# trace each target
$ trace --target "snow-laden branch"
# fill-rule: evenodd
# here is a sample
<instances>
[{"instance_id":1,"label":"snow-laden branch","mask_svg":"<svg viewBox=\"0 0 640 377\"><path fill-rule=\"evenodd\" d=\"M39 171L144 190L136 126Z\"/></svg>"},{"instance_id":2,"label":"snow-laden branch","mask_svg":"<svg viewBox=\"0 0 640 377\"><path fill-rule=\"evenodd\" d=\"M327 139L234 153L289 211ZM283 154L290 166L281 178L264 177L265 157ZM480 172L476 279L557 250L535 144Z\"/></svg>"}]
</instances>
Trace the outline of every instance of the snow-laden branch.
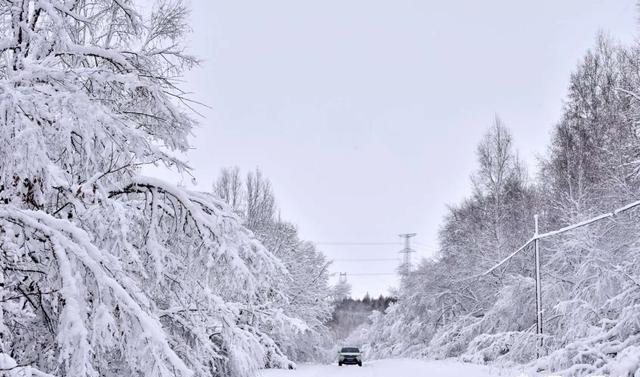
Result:
<instances>
[{"instance_id":1,"label":"snow-laden branch","mask_svg":"<svg viewBox=\"0 0 640 377\"><path fill-rule=\"evenodd\" d=\"M84 283L78 282L79 267L74 267L75 262L89 271L98 289L99 294L112 296L118 306L135 320L141 331L138 336L146 342L150 352L147 356L153 359L153 363L163 364L167 362L183 376L191 376L192 372L171 348L158 319L143 309L106 266L117 268L113 261L104 257L104 253L95 246L87 233L66 221L54 218L44 212L24 210L2 206L0 210L0 220L18 225L45 238L51 243L59 268L63 288L61 293L67 303L62 312L60 326L67 329L58 340L62 349L61 357L73 373L78 376L92 375L94 372L89 360L93 351L89 343L84 312L85 298L78 295L88 288L80 286ZM121 276L124 283L133 284L133 282ZM79 354L78 349L84 350Z\"/></svg>"},{"instance_id":2,"label":"snow-laden branch","mask_svg":"<svg viewBox=\"0 0 640 377\"><path fill-rule=\"evenodd\" d=\"M31 366L27 365L20 365L9 355L5 353L0 352L0 375L8 377L56 377L56 376L41 371Z\"/></svg>"},{"instance_id":3,"label":"snow-laden branch","mask_svg":"<svg viewBox=\"0 0 640 377\"><path fill-rule=\"evenodd\" d=\"M228 207L225 203L220 201L209 194L187 191L158 179L140 176L131 178L131 182L119 190L112 190L110 196L114 198L125 194L134 194L144 192L153 192L166 196L172 203L171 215L177 220L181 217L179 209L183 210L186 218L191 220L195 233L204 243L204 259L206 268L215 268L216 256L225 258L230 268L235 271L236 278L246 281L249 292L254 291L258 286L256 279L259 275L258 271L280 271L286 277L286 267L270 253L245 229L241 227L239 218ZM153 216L158 216L156 211Z\"/></svg>"},{"instance_id":4,"label":"snow-laden branch","mask_svg":"<svg viewBox=\"0 0 640 377\"><path fill-rule=\"evenodd\" d=\"M11 3L11 9L0 18L0 59L8 64L0 70L0 198L0 259L6 266L0 275L0 346L17 361L54 374L84 377L127 375L153 376L206 375L246 375L260 367L288 365L284 347L294 347L291 334L306 332L328 314L328 303L312 309L319 292L305 298L287 269L292 268L275 256L229 207L211 195L187 190L156 179L139 176L142 165L161 164L188 175L190 167L174 155L189 148L188 138L195 123L191 116L190 101L177 85L183 72L198 62L179 43L187 30L186 9L180 1L158 1L147 15L138 12L132 0L96 0L90 3L53 0L27 0ZM316 283L314 266L321 262L296 260L295 278L321 288L326 276L321 269ZM293 247L288 258L293 259L297 250Z\"/></svg>"}]
</instances>

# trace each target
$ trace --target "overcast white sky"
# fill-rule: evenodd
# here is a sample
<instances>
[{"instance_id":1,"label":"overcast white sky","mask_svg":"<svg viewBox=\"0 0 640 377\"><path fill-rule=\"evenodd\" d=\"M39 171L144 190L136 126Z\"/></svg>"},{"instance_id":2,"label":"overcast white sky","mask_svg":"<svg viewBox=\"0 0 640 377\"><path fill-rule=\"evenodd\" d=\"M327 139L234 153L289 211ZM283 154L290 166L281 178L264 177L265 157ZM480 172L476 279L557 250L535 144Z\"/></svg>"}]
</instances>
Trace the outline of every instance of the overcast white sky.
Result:
<instances>
[{"instance_id":1,"label":"overcast white sky","mask_svg":"<svg viewBox=\"0 0 640 377\"><path fill-rule=\"evenodd\" d=\"M415 248L426 257L437 247L437 231L448 204L457 203L470 192L469 174L475 169L475 146L497 112L512 130L519 153L535 174L536 155L545 152L551 127L558 120L570 73L586 50L592 46L599 29L614 38L631 44L637 34L638 14L635 0L442 1L414 0L231 1L191 0L193 33L188 47L204 62L186 76L185 87L212 109L199 109L204 115L192 141L195 149L186 156L195 170L199 189L208 189L221 167L237 165L245 171L259 166L272 182L283 217L298 225L302 237L315 242L396 242L398 233L417 232ZM396 258L401 245L355 246L320 245L334 263L333 272L395 272L394 261L356 263L337 259ZM395 276L349 276L354 295L385 293L396 281ZM167 178L167 173L153 172Z\"/></svg>"}]
</instances>

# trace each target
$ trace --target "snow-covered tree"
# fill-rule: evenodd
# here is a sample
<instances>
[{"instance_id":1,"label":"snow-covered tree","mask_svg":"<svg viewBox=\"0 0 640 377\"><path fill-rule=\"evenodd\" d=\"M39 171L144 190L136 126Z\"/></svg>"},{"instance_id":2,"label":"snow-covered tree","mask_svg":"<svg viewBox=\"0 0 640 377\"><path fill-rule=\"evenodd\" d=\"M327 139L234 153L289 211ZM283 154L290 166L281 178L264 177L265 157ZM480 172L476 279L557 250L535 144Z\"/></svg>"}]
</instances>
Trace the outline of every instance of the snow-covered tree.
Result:
<instances>
[{"instance_id":1,"label":"snow-covered tree","mask_svg":"<svg viewBox=\"0 0 640 377\"><path fill-rule=\"evenodd\" d=\"M600 36L594 49L588 52L572 76L562 117L554 129L548 154L541 159L540 171L534 187L527 185L514 153L509 150L511 140L506 129L497 122L481 142L479 149L479 169L473 177L474 191L471 197L451 208L441 229L439 254L436 260L425 261L411 274L403 279L397 305L376 316L368 332L368 348L376 355L411 355L435 357L459 356L474 362L533 362L537 368L563 375L635 375L640 364L639 305L638 244L640 240L639 215L636 209L620 214L610 221L603 221L541 241L544 348L536 348L535 288L531 253L526 251L488 275L481 274L525 242L533 233L532 214L540 213L542 231L557 229L623 206L640 199L640 185L638 172L640 103L640 46L616 46Z\"/></svg>"},{"instance_id":2,"label":"snow-covered tree","mask_svg":"<svg viewBox=\"0 0 640 377\"><path fill-rule=\"evenodd\" d=\"M334 302L337 302L349 298L351 294L352 289L351 284L344 280L345 281L340 281L333 286L332 289L331 297Z\"/></svg>"},{"instance_id":3,"label":"snow-covered tree","mask_svg":"<svg viewBox=\"0 0 640 377\"><path fill-rule=\"evenodd\" d=\"M240 171L238 167L231 168L224 168L222 169L218 178L213 187L213 193L228 204L237 213L242 215L244 199L243 193L242 180L240 176Z\"/></svg>"},{"instance_id":4,"label":"snow-covered tree","mask_svg":"<svg viewBox=\"0 0 640 377\"><path fill-rule=\"evenodd\" d=\"M0 297L0 364L10 375L103 376L173 376L244 375L264 365L288 365L288 361L265 327L302 327L300 321L286 316L277 304L285 297L280 285L287 268L248 231L229 206L209 194L189 191L140 174L141 166L158 163L185 173L190 168L171 153L188 149L187 138L194 124L189 115L189 101L177 85L181 73L197 62L183 51L186 8L178 1L159 1L144 15L131 0L62 1L52 0L0 0Z\"/></svg>"},{"instance_id":5,"label":"snow-covered tree","mask_svg":"<svg viewBox=\"0 0 640 377\"><path fill-rule=\"evenodd\" d=\"M327 330L325 324L331 317L331 290L328 283L329 277L329 261L313 244L300 239L296 227L276 216L276 202L271 183L259 169L247 174L245 180L240 180L239 168L227 168L222 170L214 185L214 192L219 193L229 205L234 206L244 221L245 225L249 228L268 250L281 260L288 273L284 279L280 279L279 285L284 297L277 306L288 316L299 320L306 325L298 328L270 326L264 330L269 333L287 356L296 361L306 361L320 357L324 352L323 348Z\"/></svg>"},{"instance_id":6,"label":"snow-covered tree","mask_svg":"<svg viewBox=\"0 0 640 377\"><path fill-rule=\"evenodd\" d=\"M414 272L404 277L399 291L398 304L392 307L387 314L377 316L370 330L371 341L370 351L381 356L397 356L401 353L420 357L428 353L443 357L458 356L464 351L471 340L478 335L500 327L493 321L501 321L497 316L492 318L484 315L496 302L500 291L505 285L516 284L508 275L499 274L472 279L499 261L520 245L528 235L524 232L530 222L531 211L535 198L533 191L527 184L526 175L513 148L511 134L498 117L480 142L477 150L478 168L472 177L473 195L457 206L451 206L440 232L440 248L436 261L427 260L419 264ZM528 273L527 265L521 258L515 260L513 268L520 273ZM511 325L516 329L530 325L513 320ZM430 350L430 341L434 346Z\"/></svg>"},{"instance_id":7,"label":"snow-covered tree","mask_svg":"<svg viewBox=\"0 0 640 377\"><path fill-rule=\"evenodd\" d=\"M640 185L637 162L640 145L637 129L637 93L640 86L636 70L640 63L638 46L618 46L600 36L594 49L588 52L571 79L564 114L554 131L550 155L543 163L542 188L546 195L544 211L552 227L564 226L637 200L640 196ZM638 273L637 243L640 239L639 216L636 210L617 217L614 222L601 222L544 242L547 259L546 267L548 274L546 289L548 300L545 309L548 320L546 324L547 344L550 355L543 363L546 368L563 370L564 374L599 374L622 375L629 373L624 368L640 361L635 350L640 345L634 334L637 326L635 319L639 315L637 285Z\"/></svg>"}]
</instances>

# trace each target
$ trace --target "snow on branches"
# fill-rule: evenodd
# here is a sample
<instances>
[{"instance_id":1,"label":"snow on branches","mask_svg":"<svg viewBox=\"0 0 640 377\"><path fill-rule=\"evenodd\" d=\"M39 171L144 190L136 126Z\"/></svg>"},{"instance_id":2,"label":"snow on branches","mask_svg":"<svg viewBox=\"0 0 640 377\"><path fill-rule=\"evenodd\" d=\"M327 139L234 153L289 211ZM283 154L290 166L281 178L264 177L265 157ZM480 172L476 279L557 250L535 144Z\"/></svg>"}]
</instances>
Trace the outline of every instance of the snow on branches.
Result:
<instances>
[{"instance_id":1,"label":"snow on branches","mask_svg":"<svg viewBox=\"0 0 640 377\"><path fill-rule=\"evenodd\" d=\"M640 64L639 46L618 46L601 37L593 50L588 52L572 77L561 119L554 128L548 153L540 162L541 171L534 182L529 182L517 161L508 131L497 122L482 141L478 150L479 172L473 176L474 194L450 210L440 231L440 249L436 260L422 262L415 273L404 279L397 305L375 319L370 331L370 347L376 355L415 355L435 357L457 357L476 362L530 363L531 369L566 376L603 375L637 375L640 364L640 300L639 251L640 231L638 210L633 208L640 197L638 166L640 143L638 130L640 81L637 68ZM532 220L535 213L540 214L543 228L540 235L543 335L536 335L536 301L533 265L530 249L513 253L534 235Z\"/></svg>"},{"instance_id":2,"label":"snow on branches","mask_svg":"<svg viewBox=\"0 0 640 377\"><path fill-rule=\"evenodd\" d=\"M171 153L188 149L187 138L195 122L189 117L189 101L176 83L182 72L198 62L183 49L186 10L180 1L159 1L148 14L140 14L131 0L64 1L52 0L0 0L0 265L0 369L35 376L168 376L243 375L265 365L286 365L288 360L270 334L280 329L301 327L300 321L284 314L278 303L287 300L280 281L289 277L286 267L259 242L227 205L206 193L192 192L140 174L140 166L159 163L184 172L190 168Z\"/></svg>"}]
</instances>

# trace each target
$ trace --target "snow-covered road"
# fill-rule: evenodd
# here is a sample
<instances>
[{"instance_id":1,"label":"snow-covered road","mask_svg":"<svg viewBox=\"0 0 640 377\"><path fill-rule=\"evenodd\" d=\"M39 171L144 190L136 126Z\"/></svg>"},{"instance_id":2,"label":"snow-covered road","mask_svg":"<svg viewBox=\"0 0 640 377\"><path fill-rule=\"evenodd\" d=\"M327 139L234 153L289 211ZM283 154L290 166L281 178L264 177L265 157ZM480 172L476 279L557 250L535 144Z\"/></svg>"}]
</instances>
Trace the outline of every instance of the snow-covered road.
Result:
<instances>
[{"instance_id":1,"label":"snow-covered road","mask_svg":"<svg viewBox=\"0 0 640 377\"><path fill-rule=\"evenodd\" d=\"M436 361L405 359L387 359L367 362L361 367L356 366L320 365L302 365L296 370L267 370L261 371L260 377L499 377L516 377L522 375L516 371L452 361Z\"/></svg>"}]
</instances>

